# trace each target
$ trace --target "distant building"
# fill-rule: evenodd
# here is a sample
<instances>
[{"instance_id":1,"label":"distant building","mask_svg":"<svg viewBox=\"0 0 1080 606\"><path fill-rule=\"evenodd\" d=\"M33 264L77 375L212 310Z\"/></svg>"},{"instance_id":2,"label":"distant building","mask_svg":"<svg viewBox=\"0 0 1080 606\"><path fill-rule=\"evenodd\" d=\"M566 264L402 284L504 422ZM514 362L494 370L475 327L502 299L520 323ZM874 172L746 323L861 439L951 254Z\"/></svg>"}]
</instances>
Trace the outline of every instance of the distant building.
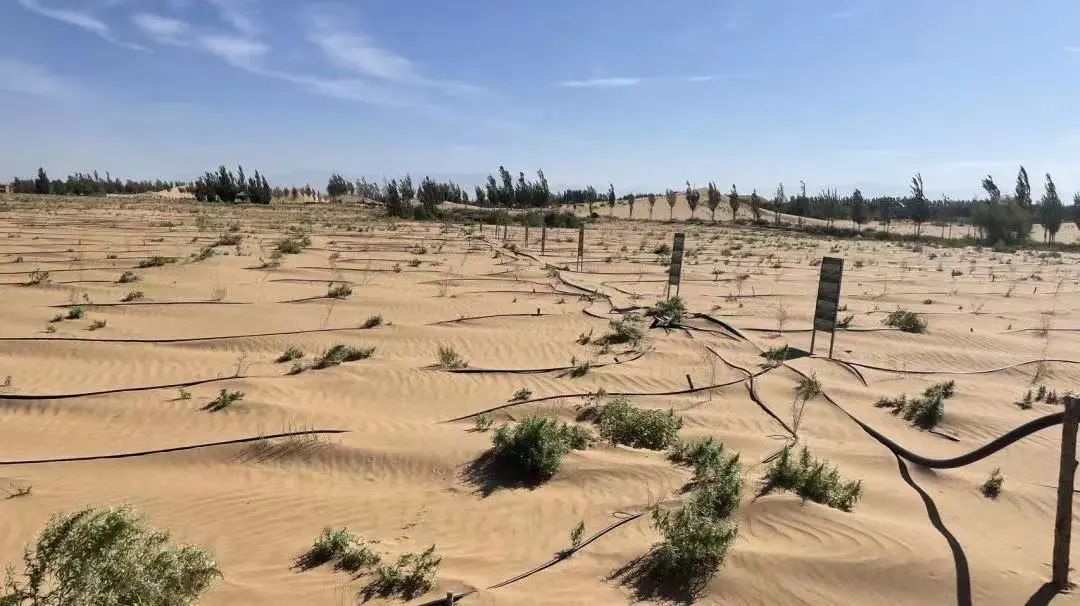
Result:
<instances>
[{"instance_id":1,"label":"distant building","mask_svg":"<svg viewBox=\"0 0 1080 606\"><path fill-rule=\"evenodd\" d=\"M0 185L0 193L9 194L13 193L13 188L14 188L13 184L7 183Z\"/></svg>"}]
</instances>

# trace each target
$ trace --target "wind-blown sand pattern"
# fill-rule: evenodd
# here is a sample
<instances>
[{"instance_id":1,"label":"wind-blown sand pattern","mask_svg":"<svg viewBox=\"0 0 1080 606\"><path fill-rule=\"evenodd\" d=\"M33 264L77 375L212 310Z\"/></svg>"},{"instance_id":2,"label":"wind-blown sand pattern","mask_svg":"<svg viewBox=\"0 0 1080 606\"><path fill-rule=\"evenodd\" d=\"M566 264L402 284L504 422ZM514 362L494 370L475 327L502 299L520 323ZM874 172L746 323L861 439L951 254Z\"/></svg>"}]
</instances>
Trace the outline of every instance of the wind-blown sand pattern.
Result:
<instances>
[{"instance_id":1,"label":"wind-blown sand pattern","mask_svg":"<svg viewBox=\"0 0 1080 606\"><path fill-rule=\"evenodd\" d=\"M687 438L713 436L741 454L746 476L738 536L728 560L697 601L703 604L1024 604L1049 580L1060 428L1054 424L965 467L933 470L902 460L853 418L913 453L938 460L965 454L1030 421L1062 410L1042 401L1025 410L1015 404L1040 383L1061 394L1080 385L1080 272L1075 255L938 248L888 242L810 238L772 230L658 222L603 221L588 225L583 270L575 269L576 230L548 230L547 253L540 255L540 229L509 228L510 249L489 227L388 222L354 208L317 206L262 209L123 200L44 207L13 201L0 218L0 376L0 448L0 498L30 484L32 494L0 501L0 562L14 564L52 513L128 502L182 542L203 545L215 553L224 576L201 604L349 604L366 582L325 566L300 573L291 565L325 526L347 526L393 556L435 545L444 558L436 586L415 604L456 592L465 604L623 604L635 593L611 577L658 541L644 512L657 503L678 504L691 473L656 452L602 444L569 454L554 478L534 488L505 487L475 473L473 464L491 447L491 434L474 430L473 417L491 409L497 425L542 410L571 421L594 392L628 393L636 406L677 411ZM810 401L798 437L864 486L864 497L850 514L777 492L754 499L768 458L790 440L791 402L800 374L814 372L827 395ZM666 256L652 253L679 229L688 233L681 292L693 314L680 329L650 329L643 355L576 343L580 333L602 334L621 313L650 306L665 293ZM783 343L806 350L820 257L845 257L842 300L853 323L836 334L836 362L825 359L828 335L818 335L817 354L765 369L760 351ZM957 381L941 426L926 432L872 404L881 396L913 394L947 378ZM275 359L290 345L313 357L336 343L376 348L372 358L294 375ZM260 268L291 225L305 228L313 242L301 254L284 256L278 268ZM492 587L553 560L580 520L588 537L612 527L573 555L516 581ZM883 317L900 306L928 320L927 334L908 334L882 326ZM452 345L478 372L449 373L432 367L439 345ZM243 240L200 262L191 257L235 224ZM1000 498L984 499L978 487L999 466L1006 479ZM224 388L244 392L243 399L216 413L202 409ZM583 378L568 376L571 360L597 363ZM77 304L86 311L83 319L48 322ZM326 298L329 284L352 285L347 299ZM152 256L176 256L176 264L137 268ZM533 393L525 404L508 401L523 386ZM27 285L34 270L49 271L48 281ZM117 284L124 270L138 273L138 282ZM789 315L781 335L776 320L781 305ZM377 313L385 325L360 328ZM144 297L125 303L120 300L137 289ZM1080 603L1068 594L1052 603Z\"/></svg>"}]
</instances>

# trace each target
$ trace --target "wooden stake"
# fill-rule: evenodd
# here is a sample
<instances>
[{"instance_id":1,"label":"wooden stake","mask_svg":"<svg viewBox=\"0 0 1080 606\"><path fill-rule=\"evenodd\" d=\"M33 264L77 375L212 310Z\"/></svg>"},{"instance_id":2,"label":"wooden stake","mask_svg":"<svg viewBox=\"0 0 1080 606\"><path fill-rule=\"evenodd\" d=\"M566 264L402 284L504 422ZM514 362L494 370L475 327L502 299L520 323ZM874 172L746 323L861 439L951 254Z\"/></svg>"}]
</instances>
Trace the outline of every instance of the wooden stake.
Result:
<instances>
[{"instance_id":1,"label":"wooden stake","mask_svg":"<svg viewBox=\"0 0 1080 606\"><path fill-rule=\"evenodd\" d=\"M694 388L693 382L692 382L690 374L686 374L686 379L690 389L693 390Z\"/></svg>"},{"instance_id":2,"label":"wooden stake","mask_svg":"<svg viewBox=\"0 0 1080 606\"><path fill-rule=\"evenodd\" d=\"M1068 395L1064 399L1065 410L1062 433L1053 554L1052 583L1060 592L1069 589L1069 567L1074 483L1076 466L1076 447L1078 427L1080 423L1080 399Z\"/></svg>"},{"instance_id":3,"label":"wooden stake","mask_svg":"<svg viewBox=\"0 0 1080 606\"><path fill-rule=\"evenodd\" d=\"M546 225L542 226L541 245L541 255L545 254L546 242Z\"/></svg>"}]
</instances>

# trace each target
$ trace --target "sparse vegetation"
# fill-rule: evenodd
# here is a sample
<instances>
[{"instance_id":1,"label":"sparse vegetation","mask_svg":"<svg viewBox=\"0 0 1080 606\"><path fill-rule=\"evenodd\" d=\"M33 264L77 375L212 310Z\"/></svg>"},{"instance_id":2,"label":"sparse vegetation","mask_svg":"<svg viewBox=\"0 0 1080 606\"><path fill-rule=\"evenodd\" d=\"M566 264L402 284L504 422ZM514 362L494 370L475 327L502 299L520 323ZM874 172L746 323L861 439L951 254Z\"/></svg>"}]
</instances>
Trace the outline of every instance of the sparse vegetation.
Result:
<instances>
[{"instance_id":1,"label":"sparse vegetation","mask_svg":"<svg viewBox=\"0 0 1080 606\"><path fill-rule=\"evenodd\" d=\"M926 430L932 429L943 420L945 400L953 396L955 391L955 382L951 380L933 385L925 389L921 397L909 398L905 395L892 398L882 397L875 403L875 407L892 409L893 414L902 415L904 419L912 422L919 427Z\"/></svg>"},{"instance_id":2,"label":"sparse vegetation","mask_svg":"<svg viewBox=\"0 0 1080 606\"><path fill-rule=\"evenodd\" d=\"M908 333L925 333L927 326L925 320L921 319L915 312L899 309L890 313L883 322L887 326L893 327Z\"/></svg>"},{"instance_id":3,"label":"sparse vegetation","mask_svg":"<svg viewBox=\"0 0 1080 606\"><path fill-rule=\"evenodd\" d=\"M290 346L274 361L277 363L283 363L303 358L305 354L301 349L295 346Z\"/></svg>"},{"instance_id":4,"label":"sparse vegetation","mask_svg":"<svg viewBox=\"0 0 1080 606\"><path fill-rule=\"evenodd\" d=\"M797 494L805 500L809 500L845 511L851 511L862 494L862 481L846 481L841 478L837 469L829 465L828 460L814 460L805 445L796 460L789 446L784 448L767 471L765 478L766 483L763 492L778 489L788 490Z\"/></svg>"},{"instance_id":5,"label":"sparse vegetation","mask_svg":"<svg viewBox=\"0 0 1080 606\"><path fill-rule=\"evenodd\" d=\"M523 388L519 388L513 395L510 401L515 402L522 402L528 400L532 395L531 389Z\"/></svg>"},{"instance_id":6,"label":"sparse vegetation","mask_svg":"<svg viewBox=\"0 0 1080 606\"><path fill-rule=\"evenodd\" d=\"M451 346L447 346L439 345L437 352L437 356L436 367L446 370L462 369L468 367L468 362Z\"/></svg>"},{"instance_id":7,"label":"sparse vegetation","mask_svg":"<svg viewBox=\"0 0 1080 606\"><path fill-rule=\"evenodd\" d=\"M653 450L663 450L674 444L683 423L682 419L674 414L673 410L666 411L640 409L632 406L627 397L616 397L601 407L596 418L601 437L612 443Z\"/></svg>"},{"instance_id":8,"label":"sparse vegetation","mask_svg":"<svg viewBox=\"0 0 1080 606\"><path fill-rule=\"evenodd\" d=\"M1000 494L1004 481L1004 476L1000 473L1000 468L995 468L991 473L987 480L979 487L980 491L983 496L990 499L996 499Z\"/></svg>"},{"instance_id":9,"label":"sparse vegetation","mask_svg":"<svg viewBox=\"0 0 1080 606\"><path fill-rule=\"evenodd\" d=\"M435 553L435 545L432 545L419 554L408 553L400 556L394 565L380 565L375 572L377 578L360 592L366 597L377 595L385 597L397 594L406 599L410 599L427 591L433 586L442 558Z\"/></svg>"},{"instance_id":10,"label":"sparse vegetation","mask_svg":"<svg viewBox=\"0 0 1080 606\"><path fill-rule=\"evenodd\" d=\"M74 320L81 319L85 316L85 309L80 306L76 306L69 309L64 319L70 320Z\"/></svg>"},{"instance_id":11,"label":"sparse vegetation","mask_svg":"<svg viewBox=\"0 0 1080 606\"><path fill-rule=\"evenodd\" d=\"M528 415L514 426L504 425L498 428L493 435L494 453L498 458L525 474L534 474L542 478L549 478L558 470L564 456L572 450L581 450L586 448L592 443L592 435L581 427L568 425L548 416L536 415Z\"/></svg>"},{"instance_id":12,"label":"sparse vegetation","mask_svg":"<svg viewBox=\"0 0 1080 606\"><path fill-rule=\"evenodd\" d=\"M222 388L217 397L206 405L203 409L211 412L215 412L226 409L233 404L243 399L244 395L243 392Z\"/></svg>"},{"instance_id":13,"label":"sparse vegetation","mask_svg":"<svg viewBox=\"0 0 1080 606\"><path fill-rule=\"evenodd\" d=\"M649 310L647 315L657 318L659 323L664 326L673 326L681 323L686 313L686 307L682 297L675 296L668 299L660 300Z\"/></svg>"},{"instance_id":14,"label":"sparse vegetation","mask_svg":"<svg viewBox=\"0 0 1080 606\"><path fill-rule=\"evenodd\" d=\"M131 271L124 271L116 282L121 283L129 283L137 281L139 279L138 275Z\"/></svg>"},{"instance_id":15,"label":"sparse vegetation","mask_svg":"<svg viewBox=\"0 0 1080 606\"><path fill-rule=\"evenodd\" d=\"M362 328L367 329L371 329L383 325L383 319L381 315L370 315L361 326Z\"/></svg>"},{"instance_id":16,"label":"sparse vegetation","mask_svg":"<svg viewBox=\"0 0 1080 606\"><path fill-rule=\"evenodd\" d=\"M352 293L352 288L348 283L335 284L331 283L328 289L327 298L344 299L349 297Z\"/></svg>"},{"instance_id":17,"label":"sparse vegetation","mask_svg":"<svg viewBox=\"0 0 1080 606\"><path fill-rule=\"evenodd\" d=\"M160 267L166 265L176 263L177 259L174 257L154 256L147 259L142 260L136 265L140 268Z\"/></svg>"},{"instance_id":18,"label":"sparse vegetation","mask_svg":"<svg viewBox=\"0 0 1080 606\"><path fill-rule=\"evenodd\" d=\"M0 598L0 604L54 606L153 604L184 606L194 604L221 574L212 555L199 547L170 545L170 532L150 529L146 520L126 506L107 509L85 509L72 513L53 516L33 545L27 546L23 556L24 572L19 578L10 567Z\"/></svg>"},{"instance_id":19,"label":"sparse vegetation","mask_svg":"<svg viewBox=\"0 0 1080 606\"><path fill-rule=\"evenodd\" d=\"M634 313L630 313L617 320L611 321L609 325L611 330L601 340L602 344L626 344L636 348L644 339L645 331L642 319L640 315Z\"/></svg>"},{"instance_id":20,"label":"sparse vegetation","mask_svg":"<svg viewBox=\"0 0 1080 606\"><path fill-rule=\"evenodd\" d=\"M91 322L87 329L87 330L92 331L98 330L107 327L107 321L102 319L98 319Z\"/></svg>"},{"instance_id":21,"label":"sparse vegetation","mask_svg":"<svg viewBox=\"0 0 1080 606\"><path fill-rule=\"evenodd\" d=\"M123 302L130 302L143 300L144 296L143 291L130 291L120 300Z\"/></svg>"},{"instance_id":22,"label":"sparse vegetation","mask_svg":"<svg viewBox=\"0 0 1080 606\"><path fill-rule=\"evenodd\" d=\"M313 368L318 369L322 369L348 362L370 358L374 353L375 347L360 348L341 344L336 344L325 351L314 360Z\"/></svg>"}]
</instances>

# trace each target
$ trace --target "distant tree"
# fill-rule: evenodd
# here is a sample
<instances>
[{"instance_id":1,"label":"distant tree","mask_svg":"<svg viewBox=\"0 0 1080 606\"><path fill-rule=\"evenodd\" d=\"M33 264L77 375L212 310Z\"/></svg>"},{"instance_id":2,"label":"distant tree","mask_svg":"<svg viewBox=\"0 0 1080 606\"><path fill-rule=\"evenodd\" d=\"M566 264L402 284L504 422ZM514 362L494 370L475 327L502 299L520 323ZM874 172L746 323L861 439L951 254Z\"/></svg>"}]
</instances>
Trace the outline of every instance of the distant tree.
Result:
<instances>
[{"instance_id":1,"label":"distant tree","mask_svg":"<svg viewBox=\"0 0 1080 606\"><path fill-rule=\"evenodd\" d=\"M916 235L921 235L921 225L930 217L930 211L929 204L926 198L921 173L917 173L912 179L910 187L912 196L911 203L910 217L915 224L916 228Z\"/></svg>"},{"instance_id":2,"label":"distant tree","mask_svg":"<svg viewBox=\"0 0 1080 606\"><path fill-rule=\"evenodd\" d=\"M677 193L671 189L667 189L665 193L665 197L666 201L669 206L669 221L673 219L673 210L676 204L677 198Z\"/></svg>"},{"instance_id":3,"label":"distant tree","mask_svg":"<svg viewBox=\"0 0 1080 606\"><path fill-rule=\"evenodd\" d=\"M1064 211L1062 203L1056 190L1056 186L1053 181L1051 175L1047 172L1046 179L1045 193L1041 200L1039 211L1040 219L1044 232L1044 240L1052 245L1056 240L1056 235L1060 228L1063 221Z\"/></svg>"},{"instance_id":4,"label":"distant tree","mask_svg":"<svg viewBox=\"0 0 1080 606\"><path fill-rule=\"evenodd\" d=\"M721 201L721 195L714 182L709 182L707 187L706 202L706 206L710 211L712 216L711 218L714 223L715 221L715 213L719 206Z\"/></svg>"},{"instance_id":5,"label":"distant tree","mask_svg":"<svg viewBox=\"0 0 1080 606\"><path fill-rule=\"evenodd\" d=\"M998 202L1001 198L1001 194L1000 190L993 180L992 176L990 174L982 180L982 187L987 193L991 202Z\"/></svg>"},{"instance_id":6,"label":"distant tree","mask_svg":"<svg viewBox=\"0 0 1080 606\"><path fill-rule=\"evenodd\" d=\"M384 186L385 191L384 195L385 203L388 215L394 217L405 217L405 211L410 207L407 203L403 201L400 192L400 188L396 180L392 180Z\"/></svg>"},{"instance_id":7,"label":"distant tree","mask_svg":"<svg viewBox=\"0 0 1080 606\"><path fill-rule=\"evenodd\" d=\"M294 185L291 189L290 194L291 199L294 200L298 199L299 194L298 190Z\"/></svg>"},{"instance_id":8,"label":"distant tree","mask_svg":"<svg viewBox=\"0 0 1080 606\"><path fill-rule=\"evenodd\" d=\"M689 180L686 183L687 188L685 194L688 205L691 211L691 219L695 219L695 213L700 201L700 192L695 188L690 185Z\"/></svg>"},{"instance_id":9,"label":"distant tree","mask_svg":"<svg viewBox=\"0 0 1080 606\"><path fill-rule=\"evenodd\" d=\"M893 216L894 200L890 198L883 198L878 203L878 212L879 222L884 225L886 233L888 233Z\"/></svg>"},{"instance_id":10,"label":"distant tree","mask_svg":"<svg viewBox=\"0 0 1080 606\"><path fill-rule=\"evenodd\" d=\"M736 186L733 184L729 194L728 195L728 202L732 215L733 224L737 219L737 215L741 202Z\"/></svg>"},{"instance_id":11,"label":"distant tree","mask_svg":"<svg viewBox=\"0 0 1080 606\"><path fill-rule=\"evenodd\" d=\"M756 193L756 189L753 189L749 201L749 206L755 222L759 222L762 220L761 216L762 198Z\"/></svg>"},{"instance_id":12,"label":"distant tree","mask_svg":"<svg viewBox=\"0 0 1080 606\"><path fill-rule=\"evenodd\" d=\"M536 184L534 198L534 206L541 207L547 207L551 202L552 197L548 182L542 169L538 169L537 173L538 179L538 183Z\"/></svg>"},{"instance_id":13,"label":"distant tree","mask_svg":"<svg viewBox=\"0 0 1080 606\"><path fill-rule=\"evenodd\" d=\"M36 181L35 179L34 193L39 194L47 194L51 193L51 183L48 178L46 171L42 166L38 168Z\"/></svg>"},{"instance_id":14,"label":"distant tree","mask_svg":"<svg viewBox=\"0 0 1080 606\"><path fill-rule=\"evenodd\" d=\"M339 174L333 173L329 178L326 188L326 192L331 199L335 199L348 193L350 183Z\"/></svg>"},{"instance_id":15,"label":"distant tree","mask_svg":"<svg viewBox=\"0 0 1080 606\"><path fill-rule=\"evenodd\" d=\"M1073 197L1073 204L1072 209L1073 221L1076 226L1080 229L1080 193L1075 193Z\"/></svg>"},{"instance_id":16,"label":"distant tree","mask_svg":"<svg viewBox=\"0 0 1080 606\"><path fill-rule=\"evenodd\" d=\"M851 219L856 224L858 229L861 230L863 224L867 222L868 218L867 206L862 193L859 189L855 189L851 197Z\"/></svg>"},{"instance_id":17,"label":"distant tree","mask_svg":"<svg viewBox=\"0 0 1080 606\"><path fill-rule=\"evenodd\" d=\"M806 186L805 181L800 180L800 194L793 200L791 214L798 216L798 223L801 227L803 223L803 217L809 214L810 208L810 200L806 193Z\"/></svg>"},{"instance_id":18,"label":"distant tree","mask_svg":"<svg viewBox=\"0 0 1080 606\"><path fill-rule=\"evenodd\" d=\"M633 213L636 200L635 196L632 194L626 194L625 198L627 202L629 214L629 218L632 219L633 217Z\"/></svg>"},{"instance_id":19,"label":"distant tree","mask_svg":"<svg viewBox=\"0 0 1080 606\"><path fill-rule=\"evenodd\" d=\"M783 209L787 202L783 183L782 182L778 184L773 200L775 224L780 225L780 216Z\"/></svg>"},{"instance_id":20,"label":"distant tree","mask_svg":"<svg viewBox=\"0 0 1080 606\"><path fill-rule=\"evenodd\" d=\"M501 205L508 208L515 206L514 191L514 187L511 175L503 166L499 166L499 171L501 186L500 191Z\"/></svg>"},{"instance_id":21,"label":"distant tree","mask_svg":"<svg viewBox=\"0 0 1080 606\"><path fill-rule=\"evenodd\" d=\"M607 196L607 202L609 206L609 217L614 215L613 213L617 200L613 184L609 184L609 188Z\"/></svg>"},{"instance_id":22,"label":"distant tree","mask_svg":"<svg viewBox=\"0 0 1080 606\"><path fill-rule=\"evenodd\" d=\"M982 186L989 196L987 201L973 205L971 209L971 221L978 229L981 237L985 243L989 244L1022 242L1029 237L1031 229L1031 211L1014 198L1003 198L1000 191L990 175L982 180ZM1019 187L1021 180L1018 176L1018 193L1022 193L1023 187Z\"/></svg>"},{"instance_id":23,"label":"distant tree","mask_svg":"<svg viewBox=\"0 0 1080 606\"><path fill-rule=\"evenodd\" d=\"M416 190L410 175L406 174L401 180L398 185L399 192L402 203L407 205L411 203L416 196Z\"/></svg>"},{"instance_id":24,"label":"distant tree","mask_svg":"<svg viewBox=\"0 0 1080 606\"><path fill-rule=\"evenodd\" d=\"M484 188L479 185L475 187L475 203L480 206L484 206L486 202L486 197Z\"/></svg>"},{"instance_id":25,"label":"distant tree","mask_svg":"<svg viewBox=\"0 0 1080 606\"><path fill-rule=\"evenodd\" d=\"M1031 188L1027 170L1021 165L1017 177L1017 182L1015 188L1015 198L1020 207L1026 209L1030 209L1032 205Z\"/></svg>"},{"instance_id":26,"label":"distant tree","mask_svg":"<svg viewBox=\"0 0 1080 606\"><path fill-rule=\"evenodd\" d=\"M647 201L649 208L649 219L652 220L655 206L657 201L657 196L653 193L649 193L647 197Z\"/></svg>"}]
</instances>

